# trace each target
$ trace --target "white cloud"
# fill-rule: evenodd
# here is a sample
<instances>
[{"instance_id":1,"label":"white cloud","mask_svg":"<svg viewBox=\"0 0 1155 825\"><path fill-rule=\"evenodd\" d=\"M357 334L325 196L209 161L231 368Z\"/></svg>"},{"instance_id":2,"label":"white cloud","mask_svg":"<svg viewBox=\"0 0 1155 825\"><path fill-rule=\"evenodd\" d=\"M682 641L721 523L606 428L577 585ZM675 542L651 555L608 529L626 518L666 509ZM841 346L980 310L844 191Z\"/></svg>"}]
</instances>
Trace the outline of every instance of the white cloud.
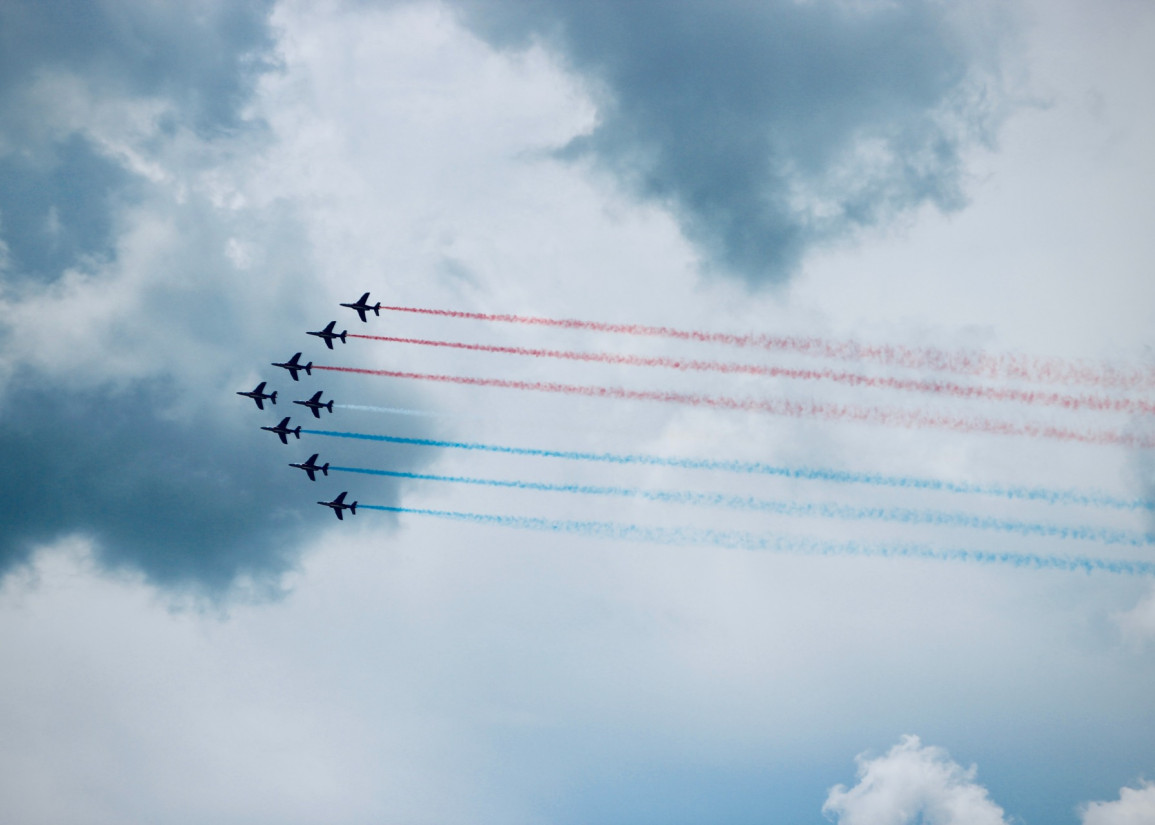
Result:
<instances>
[{"instance_id":1,"label":"white cloud","mask_svg":"<svg viewBox=\"0 0 1155 825\"><path fill-rule=\"evenodd\" d=\"M1119 800L1108 802L1097 801L1088 803L1081 809L1082 825L1150 825L1155 822L1155 783L1143 782L1140 788L1122 787Z\"/></svg>"},{"instance_id":2,"label":"white cloud","mask_svg":"<svg viewBox=\"0 0 1155 825\"><path fill-rule=\"evenodd\" d=\"M839 825L904 825L917 822L926 825L1004 825L1003 809L991 801L985 788L975 782L976 766L965 769L951 759L944 749L934 746L923 746L917 736L907 735L885 755L874 759L857 756L859 784L848 790L842 784L832 788L823 807L824 814L836 816Z\"/></svg>"}]
</instances>

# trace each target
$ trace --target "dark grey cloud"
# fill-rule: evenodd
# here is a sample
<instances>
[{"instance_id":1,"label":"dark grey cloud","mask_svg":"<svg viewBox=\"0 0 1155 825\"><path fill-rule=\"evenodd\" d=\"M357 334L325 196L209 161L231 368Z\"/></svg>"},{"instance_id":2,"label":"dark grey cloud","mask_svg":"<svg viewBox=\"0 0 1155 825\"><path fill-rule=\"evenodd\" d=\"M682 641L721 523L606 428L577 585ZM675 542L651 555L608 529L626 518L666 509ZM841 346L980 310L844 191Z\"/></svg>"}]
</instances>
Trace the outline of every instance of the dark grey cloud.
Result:
<instances>
[{"instance_id":1,"label":"dark grey cloud","mask_svg":"<svg viewBox=\"0 0 1155 825\"><path fill-rule=\"evenodd\" d=\"M65 269L89 257L111 255L113 201L133 198L133 175L69 123L68 100L53 100L53 80L70 77L98 99L162 101L164 108L161 134L181 127L206 136L236 132L242 125L241 110L261 72L269 67L273 42L267 19L272 2L159 3L124 0L97 2L90 0L8 0L0 5L0 240L6 245L8 276L53 281Z\"/></svg>"},{"instance_id":2,"label":"dark grey cloud","mask_svg":"<svg viewBox=\"0 0 1155 825\"><path fill-rule=\"evenodd\" d=\"M8 124L20 114L10 108L14 98L30 80L46 72L65 72L84 77L97 87L127 96L164 98L175 103L178 116L201 131L232 128L257 76L267 67L273 40L268 24L272 0L223 0L193 3L159 3L146 0L7 0L0 5L0 102Z\"/></svg>"},{"instance_id":3,"label":"dark grey cloud","mask_svg":"<svg viewBox=\"0 0 1155 825\"><path fill-rule=\"evenodd\" d=\"M116 204L134 200L135 177L118 163L101 154L84 135L72 133L38 157L21 154L0 156L0 235L8 249L9 276L13 279L35 278L44 282L56 279L69 267L86 257L96 257L106 260L112 256L112 218Z\"/></svg>"},{"instance_id":4,"label":"dark grey cloud","mask_svg":"<svg viewBox=\"0 0 1155 825\"><path fill-rule=\"evenodd\" d=\"M308 427L316 423L289 402L321 388L349 401L338 380L292 382L268 364L301 349L315 358L316 341L301 334L330 320L318 311L306 233L285 204L248 208L220 203L204 180L236 174L236 157L250 157L263 146L263 127L241 114L260 73L271 65L270 2L155 3L150 0L13 0L0 3L0 242L0 298L9 310L0 320L0 453L6 462L0 483L0 577L29 559L37 546L76 534L93 539L97 562L108 569L138 571L157 586L224 597L242 577L271 588L320 529L337 524L331 512L314 504L347 488L363 503L395 503L397 483L331 476L314 483L286 465L320 451L323 461L358 466L417 467L421 454L379 447L363 458L349 444L307 437L286 447L259 428L287 415ZM251 389L256 376L282 392L280 404L263 412L233 392ZM143 175L130 154L161 174ZM122 130L116 118L145 115ZM253 259L241 263L235 251L243 247ZM79 277L62 282L65 270L77 270ZM380 513L362 517L389 523Z\"/></svg>"},{"instance_id":5,"label":"dark grey cloud","mask_svg":"<svg viewBox=\"0 0 1155 825\"><path fill-rule=\"evenodd\" d=\"M0 477L0 511L6 528L0 535L0 576L28 559L35 546L75 534L95 540L97 560L107 568L140 571L155 585L217 595L226 594L241 575L274 588L277 577L296 563L301 545L335 523L331 511L314 503L350 488L363 503L396 504L397 485L366 482L361 477L332 475L312 483L288 465L320 450L323 461L354 466L414 466L419 455L382 446L359 454L344 444L307 436L286 446L258 427L274 425L284 413L294 415L293 424L332 426L333 422L301 418L288 400L312 394L314 386L272 381L281 391L279 404L261 414L247 398L216 398L226 415L216 414L207 407L190 415L174 411L171 399L181 393L170 379L136 382L127 387L72 391L28 372L12 383L0 411L0 455L5 456L5 471Z\"/></svg>"},{"instance_id":6,"label":"dark grey cloud","mask_svg":"<svg viewBox=\"0 0 1155 825\"><path fill-rule=\"evenodd\" d=\"M670 206L685 231L714 261L756 283L788 277L808 248L841 238L926 202L947 210L962 206L962 154L969 144L988 135L997 101L989 39L982 49L951 20L966 11L933 0L886 3L813 3L794 0L634 2L611 0L457 0L467 24L494 44L517 49L538 40L557 50L576 71L588 77L600 111L596 129L566 147L563 156L593 158L643 196Z\"/></svg>"}]
</instances>

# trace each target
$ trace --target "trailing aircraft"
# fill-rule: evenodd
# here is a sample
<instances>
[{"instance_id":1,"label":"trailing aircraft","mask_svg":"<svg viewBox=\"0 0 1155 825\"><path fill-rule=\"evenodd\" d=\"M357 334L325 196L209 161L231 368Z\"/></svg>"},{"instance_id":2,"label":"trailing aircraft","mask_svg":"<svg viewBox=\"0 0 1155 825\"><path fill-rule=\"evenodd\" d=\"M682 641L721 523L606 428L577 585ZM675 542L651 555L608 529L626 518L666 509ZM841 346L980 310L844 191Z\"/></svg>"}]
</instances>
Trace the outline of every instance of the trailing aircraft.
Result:
<instances>
[{"instance_id":1,"label":"trailing aircraft","mask_svg":"<svg viewBox=\"0 0 1155 825\"><path fill-rule=\"evenodd\" d=\"M286 416L276 427L261 427L261 429L276 433L280 438L283 444L287 444L287 435L294 434L299 441L301 427L299 424L295 429L288 426L290 418Z\"/></svg>"},{"instance_id":2,"label":"trailing aircraft","mask_svg":"<svg viewBox=\"0 0 1155 825\"><path fill-rule=\"evenodd\" d=\"M315 418L320 418L319 409L323 408L327 409L331 414L333 411L333 400L326 402L319 401L323 391L317 391L310 399L305 401L297 400L292 401L295 404L302 405L310 408Z\"/></svg>"},{"instance_id":3,"label":"trailing aircraft","mask_svg":"<svg viewBox=\"0 0 1155 825\"><path fill-rule=\"evenodd\" d=\"M334 500L329 502L319 501L316 503L329 507L333 509L338 519L343 520L342 510L347 509L351 511L351 514L355 515L357 505L356 501L351 504L345 504L344 500L348 492L346 491L339 494Z\"/></svg>"},{"instance_id":4,"label":"trailing aircraft","mask_svg":"<svg viewBox=\"0 0 1155 825\"><path fill-rule=\"evenodd\" d=\"M333 331L335 325L335 321L331 321L322 331L309 331L307 334L323 338L328 348L333 349L332 339L340 339L343 344L346 343L347 330L338 334Z\"/></svg>"},{"instance_id":5,"label":"trailing aircraft","mask_svg":"<svg viewBox=\"0 0 1155 825\"><path fill-rule=\"evenodd\" d=\"M273 366L281 367L287 369L290 373L294 381L298 381L298 371L303 369L307 375L311 375L311 370L314 364L310 361L308 364L302 365L298 361L302 353L296 352L288 362L282 363L272 362Z\"/></svg>"},{"instance_id":6,"label":"trailing aircraft","mask_svg":"<svg viewBox=\"0 0 1155 825\"><path fill-rule=\"evenodd\" d=\"M277 391L274 391L270 394L265 394L264 389L267 382L262 381L252 392L237 392L236 394L248 397L254 400L258 408L263 410L263 400L270 400L272 404L276 404Z\"/></svg>"},{"instance_id":7,"label":"trailing aircraft","mask_svg":"<svg viewBox=\"0 0 1155 825\"><path fill-rule=\"evenodd\" d=\"M340 306L354 309L359 315L362 322L367 322L366 312L372 310L377 317L381 307L381 303L377 301L376 305L370 305L367 303L370 293L366 291L356 303L341 303Z\"/></svg>"},{"instance_id":8,"label":"trailing aircraft","mask_svg":"<svg viewBox=\"0 0 1155 825\"><path fill-rule=\"evenodd\" d=\"M327 477L330 464L327 462L322 465L316 465L318 454L313 454L305 463L290 463L290 467L298 468L306 471L310 480L315 481L315 472L319 470Z\"/></svg>"}]
</instances>

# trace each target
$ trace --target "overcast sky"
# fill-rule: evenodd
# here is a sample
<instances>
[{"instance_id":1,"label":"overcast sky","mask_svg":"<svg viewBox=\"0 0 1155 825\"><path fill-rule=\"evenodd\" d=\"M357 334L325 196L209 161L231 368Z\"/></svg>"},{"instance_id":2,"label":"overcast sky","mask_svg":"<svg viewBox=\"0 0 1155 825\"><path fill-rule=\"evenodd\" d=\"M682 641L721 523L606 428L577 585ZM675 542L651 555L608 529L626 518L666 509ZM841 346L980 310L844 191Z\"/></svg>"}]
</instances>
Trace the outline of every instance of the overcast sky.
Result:
<instances>
[{"instance_id":1,"label":"overcast sky","mask_svg":"<svg viewBox=\"0 0 1155 825\"><path fill-rule=\"evenodd\" d=\"M870 359L870 346L993 354L1147 375L1155 325L1154 8L1138 0L1018 2L291 2L11 2L0 4L0 484L0 797L14 822L766 823L1131 825L1155 820L1155 525L1145 503L1155 498L1151 384L1121 389L1063 378L961 375ZM856 342L850 358L385 310L364 322L338 305L364 293L389 305ZM704 372L432 347L351 337L331 350L304 333L329 323L359 335L755 365L763 374ZM298 353L318 366L631 390L614 398L313 369L298 382L270 364ZM305 433L285 446L261 429L287 415L308 430L410 439L418 444ZM1039 402L1041 392L1131 405L1107 412ZM765 368L854 373L860 384L765 375ZM340 522L316 503L345 490L363 506ZM758 410L670 402L669 395L758 400ZM293 402L320 390L336 404L319 422ZM315 454L335 468L314 482L288 465ZM237 393L263 381L279 395L263 412ZM862 384L939 381L935 394ZM618 456L616 463L542 453Z\"/></svg>"}]
</instances>

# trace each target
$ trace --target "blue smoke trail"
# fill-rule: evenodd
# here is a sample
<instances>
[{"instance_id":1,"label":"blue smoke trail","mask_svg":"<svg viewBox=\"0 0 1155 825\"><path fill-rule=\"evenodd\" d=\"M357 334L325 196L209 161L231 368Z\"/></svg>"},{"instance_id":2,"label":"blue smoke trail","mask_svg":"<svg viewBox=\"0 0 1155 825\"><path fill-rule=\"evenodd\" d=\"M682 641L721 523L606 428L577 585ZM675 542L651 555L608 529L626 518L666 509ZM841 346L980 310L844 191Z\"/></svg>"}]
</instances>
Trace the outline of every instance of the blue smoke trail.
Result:
<instances>
[{"instance_id":1,"label":"blue smoke trail","mask_svg":"<svg viewBox=\"0 0 1155 825\"><path fill-rule=\"evenodd\" d=\"M333 466L331 471L504 488L585 495L629 497L656 502L759 511L789 517L816 517L846 520L875 520L915 525L926 525L1000 531L1019 535L1091 541L1140 547L1155 544L1155 534L1142 534L1111 528L1081 525L1065 526L980 516L959 512L883 507L856 507L827 503L804 503L770 500L747 496L679 490L652 490L614 486L564 484L480 478Z\"/></svg>"},{"instance_id":2,"label":"blue smoke trail","mask_svg":"<svg viewBox=\"0 0 1155 825\"><path fill-rule=\"evenodd\" d=\"M1009 499L1038 501L1050 504L1068 504L1132 510L1142 509L1155 510L1155 502L1142 499L1125 499L1098 492L1030 487L973 484L907 476L892 476L817 468L776 466L759 462L668 457L645 454L624 454L563 451L442 440L303 429L306 434L400 444L480 451L516 455L586 461L671 467L767 475L792 479L851 484L863 484L908 489L982 495Z\"/></svg>"},{"instance_id":3,"label":"blue smoke trail","mask_svg":"<svg viewBox=\"0 0 1155 825\"><path fill-rule=\"evenodd\" d=\"M965 549L936 549L925 545L904 543L885 545L868 544L854 541L836 542L807 537L762 535L739 531L721 531L713 529L654 527L608 522L563 520L374 505L358 505L362 509L430 516L479 524L489 524L518 529L577 535L584 537L669 545L709 545L723 548L826 556L835 555L900 558L1010 565L1017 568L1044 569L1089 573L1095 571L1132 575L1155 575L1155 563L1150 562L1104 559L1081 556L1063 556L980 551Z\"/></svg>"}]
</instances>

